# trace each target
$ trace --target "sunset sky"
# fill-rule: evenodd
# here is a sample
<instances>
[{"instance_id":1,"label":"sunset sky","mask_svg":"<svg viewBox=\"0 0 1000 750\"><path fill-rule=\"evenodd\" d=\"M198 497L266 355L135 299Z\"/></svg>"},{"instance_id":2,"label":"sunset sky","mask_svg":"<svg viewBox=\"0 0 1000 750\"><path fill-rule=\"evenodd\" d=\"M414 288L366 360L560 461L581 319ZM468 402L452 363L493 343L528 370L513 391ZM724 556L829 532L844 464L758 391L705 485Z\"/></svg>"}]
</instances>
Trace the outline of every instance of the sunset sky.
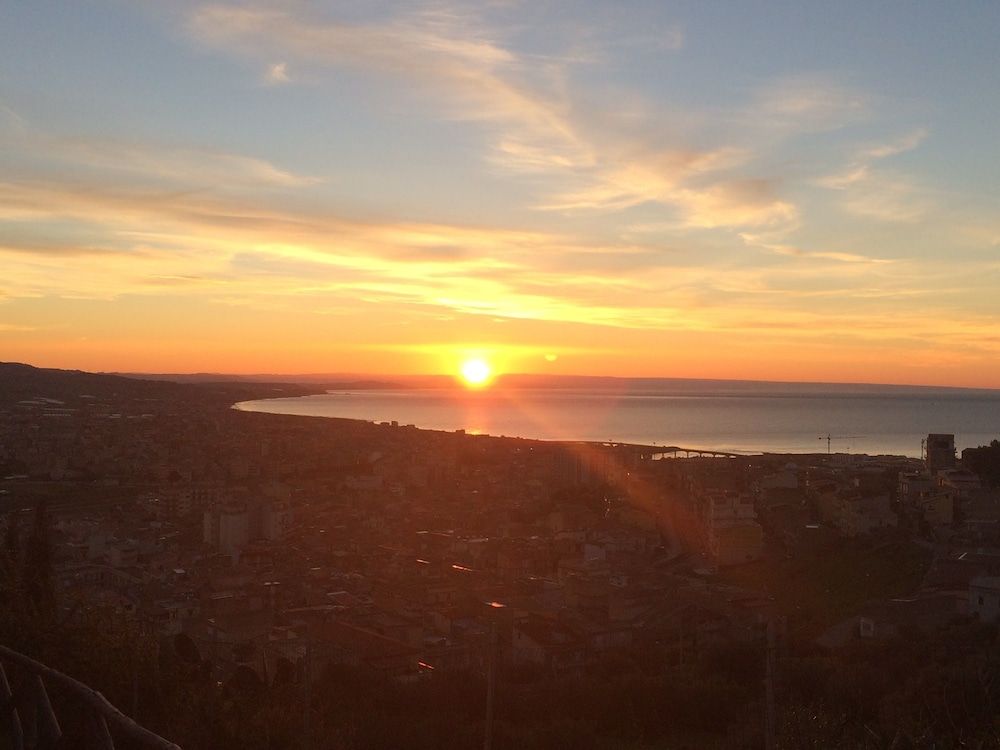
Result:
<instances>
[{"instance_id":1,"label":"sunset sky","mask_svg":"<svg viewBox=\"0 0 1000 750\"><path fill-rule=\"evenodd\" d=\"M0 360L95 370L148 371L433 373L451 371L466 357L482 357L500 372L523 372L1000 386L1000 4L993 2L533 2L435 3L319 2L228 3L29 0L0 7Z\"/></svg>"}]
</instances>

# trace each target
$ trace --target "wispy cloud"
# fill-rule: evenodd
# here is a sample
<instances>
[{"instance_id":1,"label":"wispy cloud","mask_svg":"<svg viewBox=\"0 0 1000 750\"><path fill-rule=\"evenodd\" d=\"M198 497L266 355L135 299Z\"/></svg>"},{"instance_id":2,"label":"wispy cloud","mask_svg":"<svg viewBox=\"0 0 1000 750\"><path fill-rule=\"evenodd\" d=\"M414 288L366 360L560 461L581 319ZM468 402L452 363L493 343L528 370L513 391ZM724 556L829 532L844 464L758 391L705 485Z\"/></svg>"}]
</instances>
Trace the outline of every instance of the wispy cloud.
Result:
<instances>
[{"instance_id":1,"label":"wispy cloud","mask_svg":"<svg viewBox=\"0 0 1000 750\"><path fill-rule=\"evenodd\" d=\"M945 345L958 335L971 358L1000 346L983 338L995 323L947 307L948 301L968 290L968 279L949 276L947 264L893 262L833 251L808 251L750 234L743 239L768 249L775 259L796 255L794 263L691 262L687 253L671 257L649 245L611 246L569 234L415 222L361 222L330 213L274 208L250 199L173 191L138 191L96 183L8 181L0 185L0 207L31 218L35 243L0 248L7 274L1 296L8 300L31 297L119 299L155 293L158 298L202 299L259 310L266 308L298 315L307 309L322 314L356 315L359 309L381 309L409 317L473 316L488 321L613 327L622 331L681 332L752 335L759 345L769 337L809 345L834 335L848 347L921 340L924 346ZM46 243L48 227L68 223L107 238L100 260L71 252L57 234ZM919 315L911 307L916 296L927 300ZM618 267L619 255L635 263Z\"/></svg>"},{"instance_id":2,"label":"wispy cloud","mask_svg":"<svg viewBox=\"0 0 1000 750\"><path fill-rule=\"evenodd\" d=\"M199 8L190 16L189 29L205 44L251 58L267 56L298 60L302 65L345 67L409 82L421 92L420 100L436 102L440 116L481 122L494 140L485 157L491 164L514 173L530 173L547 177L547 194L540 197L536 207L556 212L619 211L646 203L659 204L677 215L678 224L691 228L740 228L794 221L797 209L789 199L777 197L778 180L740 172L752 159L747 150L723 144L713 148L648 143L607 120L597 121L572 92L570 67L578 62L571 56L556 55L541 62L502 42L503 34L467 16L439 11L398 15L366 23L349 23L290 11L216 4ZM812 121L855 104L845 92L831 104L829 92L806 99L804 89L787 86L764 102L781 116ZM681 47L684 35L676 28L659 40L673 50Z\"/></svg>"},{"instance_id":3,"label":"wispy cloud","mask_svg":"<svg viewBox=\"0 0 1000 750\"><path fill-rule=\"evenodd\" d=\"M913 179L877 166L882 161L917 148L928 137L928 130L921 128L906 134L894 140L861 148L845 169L821 178L817 182L820 186L845 193L841 205L849 212L855 215L895 223L915 221L923 217L932 205L927 193Z\"/></svg>"},{"instance_id":4,"label":"wispy cloud","mask_svg":"<svg viewBox=\"0 0 1000 750\"><path fill-rule=\"evenodd\" d=\"M516 29L490 26L472 12L410 11L383 16L344 22L309 4L281 3L273 7L227 4L195 5L184 27L207 47L246 61L251 93L271 101L279 92L261 90L260 83L321 86L326 74L350 71L370 83L368 106L410 107L409 115L462 122L481 139L487 179L510 180L520 191L523 225L507 218L456 221L457 211L374 204L365 220L334 185L340 177L306 174L273 158L196 145L48 134L0 112L0 143L11 166L0 179L0 252L6 269L2 297L146 298L198 300L256 310L355 316L379 309L393 330L409 321L469 319L524 330L531 326L593 338L592 326L615 327L614 338L644 334L644 345L669 332L718 334L736 346L749 334L755 342L788 341L819 349L835 337L869 349L891 341L910 348L955 337L965 347L1000 347L986 336L992 323L959 304L976 280L948 274L949 263L840 236L817 239L808 233L812 194L832 195L853 213L894 221L914 221L927 206L919 185L885 165L925 141L926 130L905 131L900 138L857 146L842 169L819 180L831 193L816 190L812 171L794 163L780 147L792 140L839 150L844 133L830 132L871 117L872 101L826 76L784 78L742 91L722 112L692 112L683 126L660 103L631 92L582 86L583 74L600 57L585 48L532 53L517 44ZM671 54L698 42L676 31L660 41ZM983 243L996 239L992 225L983 225Z\"/></svg>"},{"instance_id":5,"label":"wispy cloud","mask_svg":"<svg viewBox=\"0 0 1000 750\"><path fill-rule=\"evenodd\" d=\"M321 179L281 168L264 159L223 151L150 142L116 140L82 136L61 136L48 132L36 123L28 123L18 115L21 127L0 129L0 154L7 152L23 160L30 160L30 167L20 170L35 173L63 174L70 165L77 173L86 168L121 177L141 178L149 184L161 185L171 182L190 189L200 187L224 190L247 188L261 189L298 187L317 184Z\"/></svg>"},{"instance_id":6,"label":"wispy cloud","mask_svg":"<svg viewBox=\"0 0 1000 750\"><path fill-rule=\"evenodd\" d=\"M846 210L855 215L893 223L910 223L924 218L933 206L933 202L922 188L909 178L888 174L868 175L848 189L842 204Z\"/></svg>"},{"instance_id":7,"label":"wispy cloud","mask_svg":"<svg viewBox=\"0 0 1000 750\"><path fill-rule=\"evenodd\" d=\"M269 65L266 70L264 76L264 82L268 85L278 85L290 82L290 77L288 73L288 65L284 62L280 62Z\"/></svg>"},{"instance_id":8,"label":"wispy cloud","mask_svg":"<svg viewBox=\"0 0 1000 750\"><path fill-rule=\"evenodd\" d=\"M801 74L777 79L759 87L756 95L754 110L756 116L766 124L802 131L820 131L839 128L863 118L869 113L870 100L864 93L848 88L828 75L816 74Z\"/></svg>"},{"instance_id":9,"label":"wispy cloud","mask_svg":"<svg viewBox=\"0 0 1000 750\"><path fill-rule=\"evenodd\" d=\"M695 302L724 283L733 310L738 280L760 278L761 270L730 270L721 275L711 267L671 263L648 247L610 247L559 234L419 223L364 223L330 215L280 211L230 199L195 194L134 192L94 184L0 183L0 205L17 216L31 216L39 236L32 247L0 247L12 272L8 294L113 297L156 286L160 293L188 294L209 288L228 297L289 296L289 305L299 295L419 304L469 314L643 328L700 328L718 326ZM77 222L81 227L100 228L108 239L100 265L86 260L86 248L79 248L79 261L62 241L44 242L45 227L51 222ZM638 262L608 275L604 262L623 254L633 256ZM816 269L816 279L830 275L828 269Z\"/></svg>"},{"instance_id":10,"label":"wispy cloud","mask_svg":"<svg viewBox=\"0 0 1000 750\"><path fill-rule=\"evenodd\" d=\"M870 160L883 159L913 150L923 142L929 134L927 129L919 128L893 141L872 146L862 151L862 156Z\"/></svg>"},{"instance_id":11,"label":"wispy cloud","mask_svg":"<svg viewBox=\"0 0 1000 750\"><path fill-rule=\"evenodd\" d=\"M27 124L24 118L12 108L0 100L0 127L5 127L20 132L27 130Z\"/></svg>"},{"instance_id":12,"label":"wispy cloud","mask_svg":"<svg viewBox=\"0 0 1000 750\"><path fill-rule=\"evenodd\" d=\"M763 248L778 255L807 259L830 260L845 263L880 264L894 263L893 259L875 258L860 254L835 251L825 251L807 250L791 245L768 241L767 237L748 233L741 233L740 238L749 245Z\"/></svg>"},{"instance_id":13,"label":"wispy cloud","mask_svg":"<svg viewBox=\"0 0 1000 750\"><path fill-rule=\"evenodd\" d=\"M904 135L896 140L870 146L860 149L854 159L841 171L821 178L817 181L821 186L839 190L845 189L855 184L862 182L870 177L872 168L875 162L913 150L922 143L929 133L926 129L921 128Z\"/></svg>"}]
</instances>

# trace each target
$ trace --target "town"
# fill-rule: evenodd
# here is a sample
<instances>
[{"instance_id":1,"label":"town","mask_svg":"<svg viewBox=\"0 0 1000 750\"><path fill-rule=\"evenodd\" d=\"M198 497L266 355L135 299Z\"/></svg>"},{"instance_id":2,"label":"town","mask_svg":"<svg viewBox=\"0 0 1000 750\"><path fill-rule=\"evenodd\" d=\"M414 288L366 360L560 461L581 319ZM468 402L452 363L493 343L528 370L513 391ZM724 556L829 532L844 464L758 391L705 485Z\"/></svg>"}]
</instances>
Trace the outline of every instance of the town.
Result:
<instances>
[{"instance_id":1,"label":"town","mask_svg":"<svg viewBox=\"0 0 1000 750\"><path fill-rule=\"evenodd\" d=\"M386 680L417 685L442 673L476 674L495 683L496 675L580 677L600 671L615 654L638 653L675 665L731 643L766 652L768 642L807 641L826 654L884 640L915 627L931 632L961 618L993 623L1000 615L1000 491L996 483L998 444L956 453L953 435L928 434L922 459L833 453L735 456L609 443L558 443L422 430L404 425L251 413L230 408L238 399L300 391L261 384L179 384L77 374L50 376L9 371L0 417L0 526L12 549L23 543L43 507L52 538L52 586L57 608L71 616L97 609L135 623L179 652L191 652L220 686L239 675L265 686L284 679L302 686L336 665L365 670Z\"/></svg>"}]
</instances>

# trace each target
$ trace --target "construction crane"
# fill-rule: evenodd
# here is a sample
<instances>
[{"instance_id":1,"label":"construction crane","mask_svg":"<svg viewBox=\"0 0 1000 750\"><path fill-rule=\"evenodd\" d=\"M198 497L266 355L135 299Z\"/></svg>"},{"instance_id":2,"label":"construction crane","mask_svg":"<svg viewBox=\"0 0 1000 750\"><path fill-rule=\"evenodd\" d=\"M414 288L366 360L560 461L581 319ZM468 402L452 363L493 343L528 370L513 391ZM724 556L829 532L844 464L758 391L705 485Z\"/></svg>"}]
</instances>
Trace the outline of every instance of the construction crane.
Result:
<instances>
[{"instance_id":1,"label":"construction crane","mask_svg":"<svg viewBox=\"0 0 1000 750\"><path fill-rule=\"evenodd\" d=\"M825 436L819 436L818 439L827 441L828 453L829 455L831 452L831 443L833 439L843 440L844 439L854 439L863 438L867 436L832 436L830 433Z\"/></svg>"}]
</instances>

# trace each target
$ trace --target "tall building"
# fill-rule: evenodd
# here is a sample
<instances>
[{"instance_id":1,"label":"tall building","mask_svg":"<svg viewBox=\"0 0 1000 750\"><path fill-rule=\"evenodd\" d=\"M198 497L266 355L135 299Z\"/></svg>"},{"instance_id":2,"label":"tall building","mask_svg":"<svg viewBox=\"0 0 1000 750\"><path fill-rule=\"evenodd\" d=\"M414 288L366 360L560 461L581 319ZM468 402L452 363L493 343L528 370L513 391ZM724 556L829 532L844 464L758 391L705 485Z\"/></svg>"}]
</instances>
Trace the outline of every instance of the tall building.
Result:
<instances>
[{"instance_id":1,"label":"tall building","mask_svg":"<svg viewBox=\"0 0 1000 750\"><path fill-rule=\"evenodd\" d=\"M926 440L926 464L928 469L932 474L945 469L954 468L956 464L956 452L953 434L941 434L931 433Z\"/></svg>"},{"instance_id":2,"label":"tall building","mask_svg":"<svg viewBox=\"0 0 1000 750\"><path fill-rule=\"evenodd\" d=\"M222 509L219 516L219 551L232 556L236 561L241 550L246 546L250 539L250 523L249 514L245 505L233 504Z\"/></svg>"},{"instance_id":3,"label":"tall building","mask_svg":"<svg viewBox=\"0 0 1000 750\"><path fill-rule=\"evenodd\" d=\"M275 502L265 503L262 509L261 529L260 536L265 539L274 541L284 538L291 527L293 518L291 508L287 503Z\"/></svg>"},{"instance_id":4,"label":"tall building","mask_svg":"<svg viewBox=\"0 0 1000 750\"><path fill-rule=\"evenodd\" d=\"M239 560L240 553L251 541L262 539L276 541L284 538L292 527L293 515L290 503L252 496L245 492L236 492L223 501L206 508L203 515L203 539L205 543L232 557L235 562Z\"/></svg>"}]
</instances>

